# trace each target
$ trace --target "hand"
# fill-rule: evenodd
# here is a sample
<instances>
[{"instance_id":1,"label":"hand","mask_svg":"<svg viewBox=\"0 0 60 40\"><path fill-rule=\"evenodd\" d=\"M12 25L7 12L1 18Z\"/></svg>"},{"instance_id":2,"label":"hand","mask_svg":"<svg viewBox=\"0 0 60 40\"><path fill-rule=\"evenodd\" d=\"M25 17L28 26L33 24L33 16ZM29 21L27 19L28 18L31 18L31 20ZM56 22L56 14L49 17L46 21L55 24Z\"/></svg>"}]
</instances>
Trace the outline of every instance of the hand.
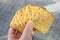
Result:
<instances>
[{"instance_id":1,"label":"hand","mask_svg":"<svg viewBox=\"0 0 60 40\"><path fill-rule=\"evenodd\" d=\"M31 21L29 21L26 26L22 34L11 28L9 29L8 36L8 40L32 40L32 38L33 32L32 34L33 30L33 22Z\"/></svg>"}]
</instances>

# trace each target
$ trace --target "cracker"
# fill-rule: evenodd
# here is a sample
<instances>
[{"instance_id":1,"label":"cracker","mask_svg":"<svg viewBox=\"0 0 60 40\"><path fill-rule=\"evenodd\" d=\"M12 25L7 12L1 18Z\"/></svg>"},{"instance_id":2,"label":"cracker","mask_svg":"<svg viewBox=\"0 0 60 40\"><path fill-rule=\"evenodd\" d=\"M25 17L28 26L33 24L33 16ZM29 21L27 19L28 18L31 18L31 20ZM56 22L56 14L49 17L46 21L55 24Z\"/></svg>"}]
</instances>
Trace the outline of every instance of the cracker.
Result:
<instances>
[{"instance_id":1,"label":"cracker","mask_svg":"<svg viewBox=\"0 0 60 40\"><path fill-rule=\"evenodd\" d=\"M27 6L26 6L20 10L17 11L10 24L11 27L22 33L23 33L23 31L28 21L31 20L33 21L34 27L35 29L44 34L48 32L48 31L52 25L54 21L55 17L54 15L47 11L44 7L41 6L29 5Z\"/></svg>"}]
</instances>

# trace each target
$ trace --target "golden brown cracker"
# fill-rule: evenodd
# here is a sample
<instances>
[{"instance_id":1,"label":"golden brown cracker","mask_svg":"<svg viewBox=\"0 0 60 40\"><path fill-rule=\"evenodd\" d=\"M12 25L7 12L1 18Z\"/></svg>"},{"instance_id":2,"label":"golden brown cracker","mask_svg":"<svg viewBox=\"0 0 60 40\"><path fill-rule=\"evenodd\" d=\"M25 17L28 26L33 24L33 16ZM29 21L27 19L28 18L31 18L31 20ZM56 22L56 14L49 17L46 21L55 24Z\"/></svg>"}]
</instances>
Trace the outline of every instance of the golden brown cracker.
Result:
<instances>
[{"instance_id":1,"label":"golden brown cracker","mask_svg":"<svg viewBox=\"0 0 60 40\"><path fill-rule=\"evenodd\" d=\"M41 6L29 5L25 7L20 10L17 11L16 14L12 20L10 24L11 27L22 33L26 25L29 20L32 20L34 25L34 28L44 34L47 33L54 21L55 17L54 15L47 11L44 7Z\"/></svg>"}]
</instances>

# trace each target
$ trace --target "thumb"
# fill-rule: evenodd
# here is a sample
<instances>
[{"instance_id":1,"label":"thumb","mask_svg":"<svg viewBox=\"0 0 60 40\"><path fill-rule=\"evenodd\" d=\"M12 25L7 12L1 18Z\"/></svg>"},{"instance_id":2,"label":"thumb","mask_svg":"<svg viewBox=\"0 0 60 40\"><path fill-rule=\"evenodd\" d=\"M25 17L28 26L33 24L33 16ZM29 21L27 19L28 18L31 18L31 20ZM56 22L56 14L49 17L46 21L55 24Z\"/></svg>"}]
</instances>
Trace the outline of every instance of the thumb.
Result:
<instances>
[{"instance_id":1,"label":"thumb","mask_svg":"<svg viewBox=\"0 0 60 40\"><path fill-rule=\"evenodd\" d=\"M33 26L33 22L31 21L29 21L26 26L21 37L20 36L20 40L32 40L32 36Z\"/></svg>"}]
</instances>

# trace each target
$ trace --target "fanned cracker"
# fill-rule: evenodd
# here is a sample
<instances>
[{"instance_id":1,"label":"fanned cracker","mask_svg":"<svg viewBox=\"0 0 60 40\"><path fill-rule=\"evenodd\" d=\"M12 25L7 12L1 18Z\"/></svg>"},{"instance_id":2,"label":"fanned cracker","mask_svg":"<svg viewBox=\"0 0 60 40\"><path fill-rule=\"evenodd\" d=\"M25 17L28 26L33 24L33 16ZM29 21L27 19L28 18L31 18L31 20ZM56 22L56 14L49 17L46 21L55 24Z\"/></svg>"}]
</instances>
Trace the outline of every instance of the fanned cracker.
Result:
<instances>
[{"instance_id":1,"label":"fanned cracker","mask_svg":"<svg viewBox=\"0 0 60 40\"><path fill-rule=\"evenodd\" d=\"M32 20L34 25L34 28L44 34L47 33L54 21L55 17L54 15L47 11L44 7L32 5L29 5L25 7L20 10L17 11L15 15L10 24L10 25L12 28L17 30L18 31L22 33L26 25L29 20Z\"/></svg>"}]
</instances>

